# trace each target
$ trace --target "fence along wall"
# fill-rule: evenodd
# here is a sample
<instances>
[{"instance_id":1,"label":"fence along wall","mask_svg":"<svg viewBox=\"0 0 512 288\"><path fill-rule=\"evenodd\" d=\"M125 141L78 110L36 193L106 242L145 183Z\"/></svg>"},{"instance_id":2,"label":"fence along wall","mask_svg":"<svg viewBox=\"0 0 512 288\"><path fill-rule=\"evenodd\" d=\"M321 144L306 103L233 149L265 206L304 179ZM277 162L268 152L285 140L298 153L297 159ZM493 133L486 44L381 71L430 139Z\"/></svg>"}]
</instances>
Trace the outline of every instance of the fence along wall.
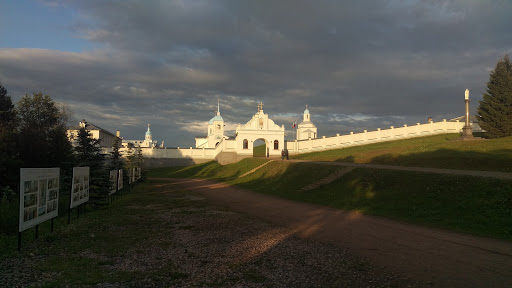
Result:
<instances>
[{"instance_id":1,"label":"fence along wall","mask_svg":"<svg viewBox=\"0 0 512 288\"><path fill-rule=\"evenodd\" d=\"M464 126L464 122L447 122L445 118L440 122L432 122L425 124L418 123L413 126L406 125L396 128L392 126L388 129L381 130L379 127L376 131L370 131L364 130L364 132L355 134L352 132L347 135L338 135L331 137L324 137L315 139L287 142L286 146L290 154L298 154L326 150L336 149L353 146L363 145L380 142L411 138L438 134L455 133L459 133Z\"/></svg>"}]
</instances>

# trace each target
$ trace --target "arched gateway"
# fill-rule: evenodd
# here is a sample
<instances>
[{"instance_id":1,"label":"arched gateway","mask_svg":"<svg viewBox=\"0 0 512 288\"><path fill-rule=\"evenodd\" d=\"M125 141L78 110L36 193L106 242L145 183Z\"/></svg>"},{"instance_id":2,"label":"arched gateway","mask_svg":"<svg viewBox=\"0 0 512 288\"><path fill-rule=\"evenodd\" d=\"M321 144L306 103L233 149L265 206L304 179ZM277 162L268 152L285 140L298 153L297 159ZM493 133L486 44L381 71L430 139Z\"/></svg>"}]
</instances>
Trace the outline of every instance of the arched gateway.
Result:
<instances>
[{"instance_id":1,"label":"arched gateway","mask_svg":"<svg viewBox=\"0 0 512 288\"><path fill-rule=\"evenodd\" d=\"M224 135L224 123L223 119L220 115L220 109L218 104L216 115L208 123L208 137L196 137L196 149L215 149L215 155L220 155L223 160L229 158L229 161L237 161L241 159L253 156L254 144L255 140L264 140L267 150L265 155L270 157L281 155L281 150L285 148L284 137L285 139L285 130L284 125L280 127L273 122L263 110L263 103L259 103L257 113L244 125L239 124L236 128L236 134L235 138L230 138ZM219 161L217 156L215 157Z\"/></svg>"},{"instance_id":2,"label":"arched gateway","mask_svg":"<svg viewBox=\"0 0 512 288\"><path fill-rule=\"evenodd\" d=\"M284 147L285 130L284 125L280 127L273 122L263 110L263 103L258 103L258 112L244 125L239 124L236 128L236 151L238 155L253 155L253 142L260 139L265 142L268 156L281 156L281 151Z\"/></svg>"}]
</instances>

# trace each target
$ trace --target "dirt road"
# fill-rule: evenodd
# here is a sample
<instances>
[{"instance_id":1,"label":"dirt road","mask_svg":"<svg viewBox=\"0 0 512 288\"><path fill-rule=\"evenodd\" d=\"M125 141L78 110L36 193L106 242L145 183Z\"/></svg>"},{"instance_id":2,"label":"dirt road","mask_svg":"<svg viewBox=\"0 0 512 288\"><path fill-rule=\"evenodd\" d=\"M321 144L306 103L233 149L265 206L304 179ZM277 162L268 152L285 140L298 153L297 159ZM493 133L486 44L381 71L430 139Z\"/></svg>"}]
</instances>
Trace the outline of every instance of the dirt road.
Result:
<instances>
[{"instance_id":1,"label":"dirt road","mask_svg":"<svg viewBox=\"0 0 512 288\"><path fill-rule=\"evenodd\" d=\"M378 265L382 265L397 273L402 273L431 287L512 287L512 243L508 242L471 236L440 230L421 227L397 222L381 218L368 216L305 203L300 203L251 192L237 187L202 179L168 179L180 188L198 191L215 202L235 210L259 217L280 225L294 229L296 235L334 243L344 248L348 248L354 253Z\"/></svg>"}]
</instances>

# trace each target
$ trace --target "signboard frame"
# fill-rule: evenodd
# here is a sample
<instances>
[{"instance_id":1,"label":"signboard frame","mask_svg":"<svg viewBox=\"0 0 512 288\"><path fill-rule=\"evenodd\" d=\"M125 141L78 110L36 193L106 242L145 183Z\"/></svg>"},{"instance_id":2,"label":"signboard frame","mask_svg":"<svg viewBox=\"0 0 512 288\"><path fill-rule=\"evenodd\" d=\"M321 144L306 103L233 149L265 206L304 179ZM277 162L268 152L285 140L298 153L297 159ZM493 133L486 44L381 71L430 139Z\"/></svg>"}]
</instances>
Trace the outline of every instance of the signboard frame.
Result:
<instances>
[{"instance_id":1,"label":"signboard frame","mask_svg":"<svg viewBox=\"0 0 512 288\"><path fill-rule=\"evenodd\" d=\"M60 168L20 168L20 191L19 228L19 232L24 231L41 223L58 216L60 176Z\"/></svg>"},{"instance_id":2,"label":"signboard frame","mask_svg":"<svg viewBox=\"0 0 512 288\"><path fill-rule=\"evenodd\" d=\"M73 175L71 188L70 201L70 208L73 208L89 201L89 191L90 167L73 167Z\"/></svg>"},{"instance_id":3,"label":"signboard frame","mask_svg":"<svg viewBox=\"0 0 512 288\"><path fill-rule=\"evenodd\" d=\"M112 195L116 193L117 191L117 182L118 178L117 173L118 175L118 170L111 170L110 173L110 190L109 195Z\"/></svg>"},{"instance_id":4,"label":"signboard frame","mask_svg":"<svg viewBox=\"0 0 512 288\"><path fill-rule=\"evenodd\" d=\"M118 171L118 177L117 184L118 190L121 190L123 187L123 171L124 170L120 169Z\"/></svg>"}]
</instances>

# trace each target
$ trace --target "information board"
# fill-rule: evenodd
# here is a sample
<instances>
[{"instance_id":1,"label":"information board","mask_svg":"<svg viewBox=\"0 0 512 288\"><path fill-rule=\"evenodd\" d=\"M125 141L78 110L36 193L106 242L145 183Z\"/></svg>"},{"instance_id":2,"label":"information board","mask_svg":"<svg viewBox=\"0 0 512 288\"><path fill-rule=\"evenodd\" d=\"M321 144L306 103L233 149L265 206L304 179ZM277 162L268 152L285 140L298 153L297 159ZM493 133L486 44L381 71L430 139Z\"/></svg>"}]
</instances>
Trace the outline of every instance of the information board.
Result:
<instances>
[{"instance_id":1,"label":"information board","mask_svg":"<svg viewBox=\"0 0 512 288\"><path fill-rule=\"evenodd\" d=\"M123 170L121 169L119 169L118 176L118 190L121 190L123 187Z\"/></svg>"},{"instance_id":2,"label":"information board","mask_svg":"<svg viewBox=\"0 0 512 288\"><path fill-rule=\"evenodd\" d=\"M71 195L70 208L72 208L89 201L89 185L90 167L73 167L73 177L71 191Z\"/></svg>"},{"instance_id":3,"label":"information board","mask_svg":"<svg viewBox=\"0 0 512 288\"><path fill-rule=\"evenodd\" d=\"M117 189L117 176L118 170L111 170L110 173L110 189L109 195L116 193Z\"/></svg>"},{"instance_id":4,"label":"information board","mask_svg":"<svg viewBox=\"0 0 512 288\"><path fill-rule=\"evenodd\" d=\"M135 181L138 181L141 177L141 169L140 167L136 167L135 170L136 171L135 176Z\"/></svg>"},{"instance_id":5,"label":"information board","mask_svg":"<svg viewBox=\"0 0 512 288\"><path fill-rule=\"evenodd\" d=\"M133 168L128 168L128 182L129 184L133 183L132 176L133 178L132 174L133 176Z\"/></svg>"},{"instance_id":6,"label":"information board","mask_svg":"<svg viewBox=\"0 0 512 288\"><path fill-rule=\"evenodd\" d=\"M59 179L60 177L60 168L20 168L20 200L19 223L19 232L23 231L45 221L58 216Z\"/></svg>"}]
</instances>

